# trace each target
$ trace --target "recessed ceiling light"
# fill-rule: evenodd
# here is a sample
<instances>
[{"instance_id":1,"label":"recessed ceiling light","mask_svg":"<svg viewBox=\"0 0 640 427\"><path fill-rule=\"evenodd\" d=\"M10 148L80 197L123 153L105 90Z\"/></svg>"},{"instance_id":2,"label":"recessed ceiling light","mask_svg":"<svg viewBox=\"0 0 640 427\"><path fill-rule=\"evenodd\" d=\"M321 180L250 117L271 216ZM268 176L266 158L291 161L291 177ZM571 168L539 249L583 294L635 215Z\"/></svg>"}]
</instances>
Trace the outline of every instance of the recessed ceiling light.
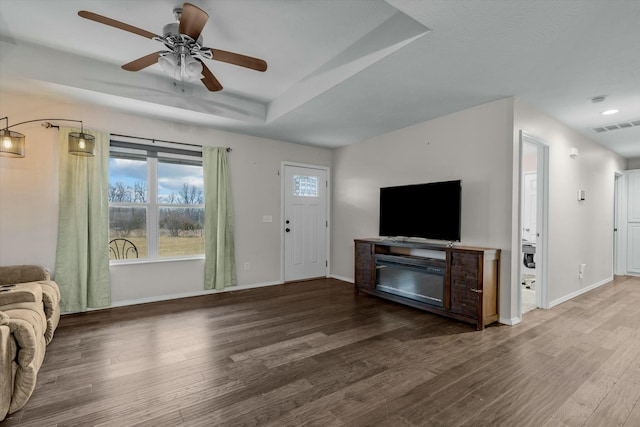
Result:
<instances>
[{"instance_id":1,"label":"recessed ceiling light","mask_svg":"<svg viewBox=\"0 0 640 427\"><path fill-rule=\"evenodd\" d=\"M607 110L602 112L601 114L604 115L610 115L615 114L619 112L619 110L615 109L610 109L612 110Z\"/></svg>"}]
</instances>

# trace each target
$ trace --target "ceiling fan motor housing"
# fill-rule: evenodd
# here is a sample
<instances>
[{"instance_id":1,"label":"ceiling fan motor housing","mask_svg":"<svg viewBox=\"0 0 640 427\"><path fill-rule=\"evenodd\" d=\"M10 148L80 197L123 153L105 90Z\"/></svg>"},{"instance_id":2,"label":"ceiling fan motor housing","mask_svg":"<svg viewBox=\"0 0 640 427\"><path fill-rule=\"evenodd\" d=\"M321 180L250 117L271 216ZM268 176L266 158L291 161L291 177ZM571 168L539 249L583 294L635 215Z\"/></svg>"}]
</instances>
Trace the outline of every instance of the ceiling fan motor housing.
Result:
<instances>
[{"instance_id":1,"label":"ceiling fan motor housing","mask_svg":"<svg viewBox=\"0 0 640 427\"><path fill-rule=\"evenodd\" d=\"M201 35L199 36L197 41L194 42L189 36L183 34L181 35L179 31L179 23L171 23L163 26L163 39L172 41L174 43L180 43L184 41L188 42L184 44L190 44L189 41L199 45L198 47L201 47L203 43L203 39Z\"/></svg>"}]
</instances>

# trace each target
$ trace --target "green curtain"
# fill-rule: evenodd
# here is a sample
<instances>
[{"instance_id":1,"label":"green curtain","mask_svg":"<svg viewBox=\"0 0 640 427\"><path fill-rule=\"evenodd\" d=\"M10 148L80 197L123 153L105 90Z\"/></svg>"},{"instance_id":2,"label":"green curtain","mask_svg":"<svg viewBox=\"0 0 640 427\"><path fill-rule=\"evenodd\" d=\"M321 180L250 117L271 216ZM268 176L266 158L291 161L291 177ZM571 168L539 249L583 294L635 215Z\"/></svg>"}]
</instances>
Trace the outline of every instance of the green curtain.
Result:
<instances>
[{"instance_id":1,"label":"green curtain","mask_svg":"<svg viewBox=\"0 0 640 427\"><path fill-rule=\"evenodd\" d=\"M231 192L230 178L226 148L203 147L203 165L205 204L205 279L204 288L220 290L226 287L237 285L234 238L234 216Z\"/></svg>"},{"instance_id":2,"label":"green curtain","mask_svg":"<svg viewBox=\"0 0 640 427\"><path fill-rule=\"evenodd\" d=\"M95 137L95 157L85 157L68 154L68 133L78 129L60 127L59 134L60 141L59 196L59 209L58 232L55 272L55 279L61 290L61 312L75 312L86 311L87 307L96 308L110 306L111 300L109 265L108 230L109 144L110 137L108 133L85 131Z\"/></svg>"}]
</instances>

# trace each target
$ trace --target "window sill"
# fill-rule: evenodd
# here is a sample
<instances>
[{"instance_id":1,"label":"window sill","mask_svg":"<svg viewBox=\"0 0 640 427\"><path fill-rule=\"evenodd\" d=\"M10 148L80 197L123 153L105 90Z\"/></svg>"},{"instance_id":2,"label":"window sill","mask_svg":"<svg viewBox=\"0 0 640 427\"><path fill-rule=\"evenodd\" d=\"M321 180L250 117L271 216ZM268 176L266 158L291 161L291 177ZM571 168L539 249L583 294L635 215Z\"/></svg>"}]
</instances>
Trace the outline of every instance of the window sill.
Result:
<instances>
[{"instance_id":1,"label":"window sill","mask_svg":"<svg viewBox=\"0 0 640 427\"><path fill-rule=\"evenodd\" d=\"M116 266L129 265L152 264L170 262L194 261L199 260L204 260L206 256L203 255L199 256L186 257L172 258L145 259L128 260L124 260L118 261L110 260L109 265L111 267Z\"/></svg>"}]
</instances>

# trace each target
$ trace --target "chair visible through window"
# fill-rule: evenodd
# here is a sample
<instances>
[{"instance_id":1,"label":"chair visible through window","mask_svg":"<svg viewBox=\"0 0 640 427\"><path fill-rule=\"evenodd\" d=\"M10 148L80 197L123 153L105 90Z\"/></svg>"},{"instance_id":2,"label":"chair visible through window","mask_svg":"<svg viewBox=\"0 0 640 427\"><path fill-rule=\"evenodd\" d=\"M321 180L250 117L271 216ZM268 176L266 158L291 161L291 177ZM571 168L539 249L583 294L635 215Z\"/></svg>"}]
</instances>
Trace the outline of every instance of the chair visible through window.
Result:
<instances>
[{"instance_id":1,"label":"chair visible through window","mask_svg":"<svg viewBox=\"0 0 640 427\"><path fill-rule=\"evenodd\" d=\"M138 258L138 252L137 248L134 243L127 239L121 238L114 238L109 243L110 259L125 259Z\"/></svg>"}]
</instances>

